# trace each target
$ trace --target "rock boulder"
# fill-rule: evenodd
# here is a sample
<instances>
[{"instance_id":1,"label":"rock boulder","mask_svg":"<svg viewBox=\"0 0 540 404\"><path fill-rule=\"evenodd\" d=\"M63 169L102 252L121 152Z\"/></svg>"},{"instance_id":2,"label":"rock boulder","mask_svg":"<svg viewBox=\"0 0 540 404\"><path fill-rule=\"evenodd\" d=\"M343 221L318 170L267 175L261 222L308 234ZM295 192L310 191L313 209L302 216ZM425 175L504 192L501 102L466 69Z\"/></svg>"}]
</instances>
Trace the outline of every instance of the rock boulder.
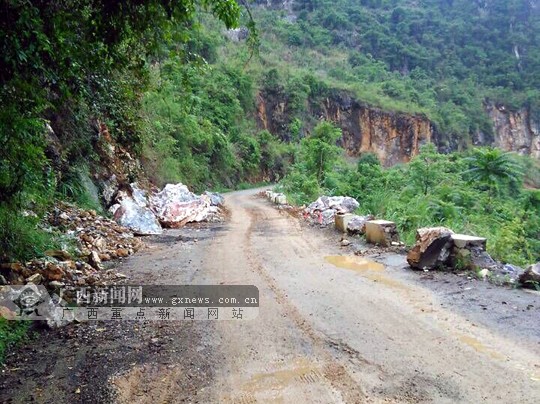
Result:
<instances>
[{"instance_id":1,"label":"rock boulder","mask_svg":"<svg viewBox=\"0 0 540 404\"><path fill-rule=\"evenodd\" d=\"M407 261L412 268L421 269L432 269L444 265L448 259L451 251L452 243L451 239L453 231L444 227L433 227L431 228L421 228L417 230L416 237L416 243L407 256Z\"/></svg>"},{"instance_id":2,"label":"rock boulder","mask_svg":"<svg viewBox=\"0 0 540 404\"><path fill-rule=\"evenodd\" d=\"M199 196L191 192L185 185L180 183L176 184L168 184L158 193L150 197L150 206L163 226L174 228L181 227L190 222L199 222L204 220L213 212L211 198L207 195L203 195Z\"/></svg>"},{"instance_id":3,"label":"rock boulder","mask_svg":"<svg viewBox=\"0 0 540 404\"><path fill-rule=\"evenodd\" d=\"M365 228L366 240L370 243L376 244L384 247L388 247L392 245L392 242L399 242L399 235L395 223L390 221L384 220L371 220L365 222Z\"/></svg>"},{"instance_id":4,"label":"rock boulder","mask_svg":"<svg viewBox=\"0 0 540 404\"><path fill-rule=\"evenodd\" d=\"M533 265L530 265L525 271L519 278L519 282L525 287L533 288L534 289L540 287L540 262Z\"/></svg>"}]
</instances>

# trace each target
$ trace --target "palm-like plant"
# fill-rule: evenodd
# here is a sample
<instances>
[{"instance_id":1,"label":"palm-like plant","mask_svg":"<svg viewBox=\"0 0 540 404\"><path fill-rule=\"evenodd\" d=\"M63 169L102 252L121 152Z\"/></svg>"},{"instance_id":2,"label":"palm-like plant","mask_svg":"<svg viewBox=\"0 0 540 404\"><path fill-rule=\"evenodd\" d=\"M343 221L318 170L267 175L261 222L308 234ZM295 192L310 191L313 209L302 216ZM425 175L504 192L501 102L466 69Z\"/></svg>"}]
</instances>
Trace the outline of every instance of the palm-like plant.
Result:
<instances>
[{"instance_id":1,"label":"palm-like plant","mask_svg":"<svg viewBox=\"0 0 540 404\"><path fill-rule=\"evenodd\" d=\"M466 159L470 163L470 168L465 173L470 180L486 186L491 192L498 191L501 184L506 184L512 187L516 187L522 180L522 171L520 166L513 158L511 152L503 152L502 150L494 148L479 148L474 150L473 156Z\"/></svg>"}]
</instances>

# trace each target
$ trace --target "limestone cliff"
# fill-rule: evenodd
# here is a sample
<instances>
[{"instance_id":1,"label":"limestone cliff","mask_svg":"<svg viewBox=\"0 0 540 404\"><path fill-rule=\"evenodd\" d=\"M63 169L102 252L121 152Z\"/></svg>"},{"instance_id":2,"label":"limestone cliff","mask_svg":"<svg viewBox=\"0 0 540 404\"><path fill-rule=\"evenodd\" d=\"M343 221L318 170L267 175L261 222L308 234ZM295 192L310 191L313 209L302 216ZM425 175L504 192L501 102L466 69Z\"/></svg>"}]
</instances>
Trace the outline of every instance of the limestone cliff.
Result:
<instances>
[{"instance_id":1,"label":"limestone cliff","mask_svg":"<svg viewBox=\"0 0 540 404\"><path fill-rule=\"evenodd\" d=\"M512 151L540 159L540 122L532 117L530 111L526 108L522 108L516 111L511 111L504 106L500 105L496 105L488 103L486 106L486 111L493 122L493 145L504 150ZM480 143L485 144L489 142L484 141Z\"/></svg>"},{"instance_id":2,"label":"limestone cliff","mask_svg":"<svg viewBox=\"0 0 540 404\"><path fill-rule=\"evenodd\" d=\"M361 153L368 152L374 152L383 164L387 166L409 161L411 157L417 154L420 146L432 140L435 130L434 126L425 116L385 111L360 103L348 94L343 92L336 93L321 100L308 102L307 110L309 116L335 122L344 132L340 143L349 156L357 156ZM257 120L260 127L278 135L285 140L289 140L288 127L290 113L287 99L281 99L263 93L257 96ZM316 121L306 128L307 134L311 131Z\"/></svg>"},{"instance_id":3,"label":"limestone cliff","mask_svg":"<svg viewBox=\"0 0 540 404\"><path fill-rule=\"evenodd\" d=\"M388 166L407 161L417 154L421 145L428 142L433 142L441 152L449 152L466 146L438 131L434 124L424 115L386 111L370 106L358 101L347 92L335 91L326 97L306 102L303 120L306 125L304 135L309 134L317 122L324 119L336 123L344 133L340 143L350 157L366 152L374 152L384 165ZM489 104L485 106L486 112L493 122L493 134L475 133L472 140L473 145L491 145L507 151L513 151L540 159L540 123L532 117L528 109L524 108L517 111L509 111L505 106ZM290 141L289 126L292 118L289 102L285 94L279 91L259 93L257 97L257 112L256 117L259 127L278 135L284 140Z\"/></svg>"}]
</instances>

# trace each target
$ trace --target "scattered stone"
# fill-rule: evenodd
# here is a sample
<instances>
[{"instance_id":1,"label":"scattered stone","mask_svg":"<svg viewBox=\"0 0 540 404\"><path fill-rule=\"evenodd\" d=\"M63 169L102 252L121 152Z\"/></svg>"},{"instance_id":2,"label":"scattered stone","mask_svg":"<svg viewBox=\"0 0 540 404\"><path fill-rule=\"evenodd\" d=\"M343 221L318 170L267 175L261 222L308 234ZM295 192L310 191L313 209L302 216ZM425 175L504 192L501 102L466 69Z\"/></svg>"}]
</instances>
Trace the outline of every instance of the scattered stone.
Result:
<instances>
[{"instance_id":1,"label":"scattered stone","mask_svg":"<svg viewBox=\"0 0 540 404\"><path fill-rule=\"evenodd\" d=\"M100 269L101 260L97 251L93 250L95 251L92 251L89 258L89 262L94 268L99 269Z\"/></svg>"},{"instance_id":2,"label":"scattered stone","mask_svg":"<svg viewBox=\"0 0 540 404\"><path fill-rule=\"evenodd\" d=\"M452 242L452 249L448 264L451 268L464 269L468 269L474 271L485 268L495 270L499 265L486 251L486 247L487 239L485 238L461 234L452 234L451 238Z\"/></svg>"},{"instance_id":3,"label":"scattered stone","mask_svg":"<svg viewBox=\"0 0 540 404\"><path fill-rule=\"evenodd\" d=\"M54 281L54 280L58 281L62 280L64 276L64 272L60 266L56 265L53 263L48 263L46 266L44 272L43 270L43 275L46 279L50 281Z\"/></svg>"},{"instance_id":4,"label":"scattered stone","mask_svg":"<svg viewBox=\"0 0 540 404\"><path fill-rule=\"evenodd\" d=\"M341 246L345 247L350 245L352 243L347 239L342 239L340 245L341 243Z\"/></svg>"},{"instance_id":5,"label":"scattered stone","mask_svg":"<svg viewBox=\"0 0 540 404\"><path fill-rule=\"evenodd\" d=\"M287 205L287 199L285 194L273 192L272 190L265 190L263 193L266 198L271 202L278 205Z\"/></svg>"},{"instance_id":6,"label":"scattered stone","mask_svg":"<svg viewBox=\"0 0 540 404\"><path fill-rule=\"evenodd\" d=\"M126 257L130 255L128 250L124 248L118 248L115 252L117 257L124 258L122 257Z\"/></svg>"},{"instance_id":7,"label":"scattered stone","mask_svg":"<svg viewBox=\"0 0 540 404\"><path fill-rule=\"evenodd\" d=\"M274 198L274 203L278 205L283 205L287 204L287 200L285 195L281 193L279 194L277 194Z\"/></svg>"},{"instance_id":8,"label":"scattered stone","mask_svg":"<svg viewBox=\"0 0 540 404\"><path fill-rule=\"evenodd\" d=\"M421 228L417 230L416 237L416 244L409 252L407 256L407 261L412 268L419 269L432 269L443 266L447 261L450 255L452 244L451 238L453 231L444 227L435 227L431 228Z\"/></svg>"},{"instance_id":9,"label":"scattered stone","mask_svg":"<svg viewBox=\"0 0 540 404\"><path fill-rule=\"evenodd\" d=\"M1 277L0 283L22 285L26 283L43 284L53 289L57 289L63 286L78 285L105 285L111 280L116 278L116 274L103 271L100 264L118 256L125 257L132 254L142 246L142 242L127 228L120 225L114 221L98 215L94 210L83 210L66 203L60 203L50 212L46 215L45 220L58 231L73 239L78 244L72 255L63 249L46 251L46 257L37 259L24 263L17 262L0 264Z\"/></svg>"},{"instance_id":10,"label":"scattered stone","mask_svg":"<svg viewBox=\"0 0 540 404\"><path fill-rule=\"evenodd\" d=\"M453 242L454 247L461 249L479 248L485 251L487 239L485 238L473 236L462 234L452 234L451 238Z\"/></svg>"},{"instance_id":11,"label":"scattered stone","mask_svg":"<svg viewBox=\"0 0 540 404\"><path fill-rule=\"evenodd\" d=\"M395 223L390 221L384 220L373 220L365 222L365 226L366 240L370 243L376 244L385 247L391 246L392 241L399 242L399 234L396 227Z\"/></svg>"},{"instance_id":12,"label":"scattered stone","mask_svg":"<svg viewBox=\"0 0 540 404\"><path fill-rule=\"evenodd\" d=\"M66 261L71 259L71 255L67 252L63 250L49 250L45 252L45 255L48 256L56 258L62 261Z\"/></svg>"},{"instance_id":13,"label":"scattered stone","mask_svg":"<svg viewBox=\"0 0 540 404\"><path fill-rule=\"evenodd\" d=\"M486 279L487 277L491 275L491 271L489 269L483 268L485 269L481 269L478 273L479 277L483 278L481 279Z\"/></svg>"},{"instance_id":14,"label":"scattered stone","mask_svg":"<svg viewBox=\"0 0 540 404\"><path fill-rule=\"evenodd\" d=\"M57 281L51 281L50 283L49 281L49 286L56 289L57 288L59 288L65 286L65 283Z\"/></svg>"},{"instance_id":15,"label":"scattered stone","mask_svg":"<svg viewBox=\"0 0 540 404\"><path fill-rule=\"evenodd\" d=\"M43 276L39 273L35 273L26 279L27 284L28 283L32 283L37 285L41 284L43 280Z\"/></svg>"},{"instance_id":16,"label":"scattered stone","mask_svg":"<svg viewBox=\"0 0 540 404\"><path fill-rule=\"evenodd\" d=\"M112 260L111 259L111 255L108 253L99 253L99 259L103 262Z\"/></svg>"},{"instance_id":17,"label":"scattered stone","mask_svg":"<svg viewBox=\"0 0 540 404\"><path fill-rule=\"evenodd\" d=\"M525 287L528 287L533 289L537 289L540 285L540 262L533 265L530 265L525 271L519 278L519 282Z\"/></svg>"},{"instance_id":18,"label":"scattered stone","mask_svg":"<svg viewBox=\"0 0 540 404\"><path fill-rule=\"evenodd\" d=\"M25 268L23 264L19 262L14 262L16 263L6 263L0 264L0 269L8 270L11 271L16 272L20 272Z\"/></svg>"},{"instance_id":19,"label":"scattered stone","mask_svg":"<svg viewBox=\"0 0 540 404\"><path fill-rule=\"evenodd\" d=\"M0 275L0 285L7 285L8 283L6 279L3 275Z\"/></svg>"},{"instance_id":20,"label":"scattered stone","mask_svg":"<svg viewBox=\"0 0 540 404\"><path fill-rule=\"evenodd\" d=\"M502 272L503 270L506 274L513 275L521 275L524 271L525 270L517 266L510 264L504 264L502 268Z\"/></svg>"}]
</instances>

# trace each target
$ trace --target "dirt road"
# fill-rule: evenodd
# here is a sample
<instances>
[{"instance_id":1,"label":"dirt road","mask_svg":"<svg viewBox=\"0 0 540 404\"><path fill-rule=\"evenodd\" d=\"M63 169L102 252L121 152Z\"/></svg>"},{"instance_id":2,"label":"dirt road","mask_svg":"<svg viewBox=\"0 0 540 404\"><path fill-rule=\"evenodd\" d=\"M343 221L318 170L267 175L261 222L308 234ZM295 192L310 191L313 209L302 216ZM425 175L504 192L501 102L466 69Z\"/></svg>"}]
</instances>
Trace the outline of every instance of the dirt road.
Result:
<instances>
[{"instance_id":1,"label":"dirt road","mask_svg":"<svg viewBox=\"0 0 540 404\"><path fill-rule=\"evenodd\" d=\"M452 307L452 297L433 291L434 287L416 280L421 276L403 270L403 257L389 255L378 258L384 265L344 258L352 252L339 247L338 238L309 228L255 196L255 190L227 194L225 201L232 215L226 224L172 231L150 242L147 250L125 261L120 268L134 282L170 284L254 284L260 289L260 313L256 320L236 322L223 321L160 323L105 323L73 325L38 339L8 359L1 386L0 401L24 402L28 400L66 402L116 402L288 403L437 402L540 403L540 325L530 325L540 323L540 297L520 291L487 288L491 299L504 299L493 303L485 317L474 307L468 310L462 301Z\"/></svg>"}]
</instances>

